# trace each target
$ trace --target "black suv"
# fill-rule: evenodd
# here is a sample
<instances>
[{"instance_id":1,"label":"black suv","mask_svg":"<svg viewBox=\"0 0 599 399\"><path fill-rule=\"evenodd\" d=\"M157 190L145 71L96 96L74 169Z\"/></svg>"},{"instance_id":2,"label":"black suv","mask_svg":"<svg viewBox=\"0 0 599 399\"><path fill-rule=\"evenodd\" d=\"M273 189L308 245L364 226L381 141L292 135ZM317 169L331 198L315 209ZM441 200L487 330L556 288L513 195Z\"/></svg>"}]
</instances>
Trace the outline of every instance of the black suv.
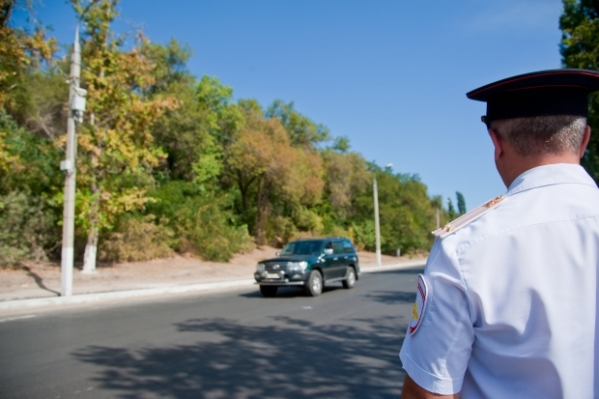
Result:
<instances>
[{"instance_id":1,"label":"black suv","mask_svg":"<svg viewBox=\"0 0 599 399\"><path fill-rule=\"evenodd\" d=\"M325 283L341 281L344 288L352 288L359 276L360 272L358 256L353 245L349 239L340 237L322 238L293 241L287 244L281 253L275 258L264 260L258 263L254 276L262 294L267 297L275 296L278 288L282 286L303 286L308 295L315 296L321 294Z\"/></svg>"}]
</instances>

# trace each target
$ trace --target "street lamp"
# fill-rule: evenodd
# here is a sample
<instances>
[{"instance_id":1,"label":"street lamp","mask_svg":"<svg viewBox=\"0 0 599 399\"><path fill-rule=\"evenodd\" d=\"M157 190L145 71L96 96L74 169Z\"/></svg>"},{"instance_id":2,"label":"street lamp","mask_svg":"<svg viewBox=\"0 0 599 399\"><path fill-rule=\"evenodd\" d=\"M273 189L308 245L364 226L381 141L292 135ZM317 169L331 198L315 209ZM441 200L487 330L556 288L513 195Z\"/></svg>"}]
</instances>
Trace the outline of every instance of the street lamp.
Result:
<instances>
[{"instance_id":1,"label":"street lamp","mask_svg":"<svg viewBox=\"0 0 599 399\"><path fill-rule=\"evenodd\" d=\"M377 184L376 177L374 177L373 182L374 207L375 225L376 250L376 256L377 266L381 266L381 259L380 236L379 212L378 199L378 189Z\"/></svg>"},{"instance_id":2,"label":"street lamp","mask_svg":"<svg viewBox=\"0 0 599 399\"><path fill-rule=\"evenodd\" d=\"M67 129L66 159L60 163L60 169L65 172L64 204L63 219L63 228L61 262L61 296L72 296L72 289L74 254L74 224L75 202L76 164L77 141L76 134L76 123L81 123L83 111L85 110L85 98L86 90L79 88L80 74L80 62L81 64L79 37L79 27L77 26L73 51L71 58L69 101L69 109Z\"/></svg>"},{"instance_id":3,"label":"street lamp","mask_svg":"<svg viewBox=\"0 0 599 399\"><path fill-rule=\"evenodd\" d=\"M373 179L373 194L374 198L375 228L376 250L376 256L377 266L381 266L382 263L381 258L381 251L380 228L379 214L378 197L378 188L376 178L375 176ZM391 162L385 165L385 169L390 169L393 165Z\"/></svg>"}]
</instances>

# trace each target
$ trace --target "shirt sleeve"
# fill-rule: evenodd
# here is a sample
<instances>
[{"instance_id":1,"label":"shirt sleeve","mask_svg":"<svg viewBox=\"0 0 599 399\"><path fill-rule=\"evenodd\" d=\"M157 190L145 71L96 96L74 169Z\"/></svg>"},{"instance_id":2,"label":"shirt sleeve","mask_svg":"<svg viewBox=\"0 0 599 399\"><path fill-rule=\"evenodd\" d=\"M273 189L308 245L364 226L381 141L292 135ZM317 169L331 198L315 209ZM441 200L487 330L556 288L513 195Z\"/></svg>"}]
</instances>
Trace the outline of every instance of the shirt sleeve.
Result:
<instances>
[{"instance_id":1,"label":"shirt sleeve","mask_svg":"<svg viewBox=\"0 0 599 399\"><path fill-rule=\"evenodd\" d=\"M426 311L418 329L412 335L408 330L400 354L400 358L407 373L419 386L433 393L448 395L460 392L470 357L474 336L473 324L469 309L466 287L452 243L458 238L454 235L435 242L425 269L424 277L429 288Z\"/></svg>"}]
</instances>

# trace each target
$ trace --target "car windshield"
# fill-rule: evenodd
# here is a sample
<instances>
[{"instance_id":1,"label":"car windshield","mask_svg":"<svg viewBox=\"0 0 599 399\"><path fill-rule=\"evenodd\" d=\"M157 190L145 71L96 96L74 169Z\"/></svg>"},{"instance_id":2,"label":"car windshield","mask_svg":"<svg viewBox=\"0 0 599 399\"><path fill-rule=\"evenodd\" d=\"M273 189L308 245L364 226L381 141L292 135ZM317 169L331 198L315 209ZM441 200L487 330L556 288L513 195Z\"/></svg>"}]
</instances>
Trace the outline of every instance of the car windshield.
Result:
<instances>
[{"instance_id":1,"label":"car windshield","mask_svg":"<svg viewBox=\"0 0 599 399\"><path fill-rule=\"evenodd\" d=\"M281 255L317 255L321 254L323 242L321 241L298 241L294 242L288 243L280 254Z\"/></svg>"}]
</instances>

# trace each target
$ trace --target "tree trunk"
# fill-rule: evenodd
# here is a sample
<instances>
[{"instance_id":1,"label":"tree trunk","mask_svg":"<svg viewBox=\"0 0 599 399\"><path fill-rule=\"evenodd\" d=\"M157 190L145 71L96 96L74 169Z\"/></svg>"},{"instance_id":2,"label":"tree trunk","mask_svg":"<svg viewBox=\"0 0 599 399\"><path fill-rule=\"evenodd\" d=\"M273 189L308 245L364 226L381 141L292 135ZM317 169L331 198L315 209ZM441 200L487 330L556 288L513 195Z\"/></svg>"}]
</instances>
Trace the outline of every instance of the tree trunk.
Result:
<instances>
[{"instance_id":1,"label":"tree trunk","mask_svg":"<svg viewBox=\"0 0 599 399\"><path fill-rule=\"evenodd\" d=\"M98 226L99 222L100 192L97 182L93 181L91 184L91 202L89 219L90 225L84 256L84 262L82 272L85 273L96 273L96 264L97 254L98 236L99 230ZM91 153L90 157L92 167L95 167L97 163L97 159L95 155ZM90 114L90 123L93 127L95 123L95 114ZM100 74L103 75L103 70Z\"/></svg>"},{"instance_id":2,"label":"tree trunk","mask_svg":"<svg viewBox=\"0 0 599 399\"><path fill-rule=\"evenodd\" d=\"M94 227L95 228L90 229L88 236L87 242L84 255L84 263L82 273L96 273L97 244L98 240L98 229Z\"/></svg>"},{"instance_id":3,"label":"tree trunk","mask_svg":"<svg viewBox=\"0 0 599 399\"><path fill-rule=\"evenodd\" d=\"M270 189L270 183L264 180L267 179L261 179L258 184L257 203L258 212L255 233L255 239L257 245L262 245L266 244L266 228L268 219L268 215L270 207L269 197Z\"/></svg>"},{"instance_id":4,"label":"tree trunk","mask_svg":"<svg viewBox=\"0 0 599 399\"><path fill-rule=\"evenodd\" d=\"M238 186L240 191L241 197L242 206L243 210L247 209L247 191L249 184L244 184L243 174L239 169L237 172L237 178Z\"/></svg>"},{"instance_id":5,"label":"tree trunk","mask_svg":"<svg viewBox=\"0 0 599 399\"><path fill-rule=\"evenodd\" d=\"M85 273L95 273L96 271L97 248L99 231L98 227L99 219L100 191L96 183L92 183L91 187L92 201L90 212L90 228L85 249L83 271Z\"/></svg>"},{"instance_id":6,"label":"tree trunk","mask_svg":"<svg viewBox=\"0 0 599 399\"><path fill-rule=\"evenodd\" d=\"M0 27L6 27L10 19L11 15L13 9L15 4L15 0L11 0L0 6Z\"/></svg>"}]
</instances>

